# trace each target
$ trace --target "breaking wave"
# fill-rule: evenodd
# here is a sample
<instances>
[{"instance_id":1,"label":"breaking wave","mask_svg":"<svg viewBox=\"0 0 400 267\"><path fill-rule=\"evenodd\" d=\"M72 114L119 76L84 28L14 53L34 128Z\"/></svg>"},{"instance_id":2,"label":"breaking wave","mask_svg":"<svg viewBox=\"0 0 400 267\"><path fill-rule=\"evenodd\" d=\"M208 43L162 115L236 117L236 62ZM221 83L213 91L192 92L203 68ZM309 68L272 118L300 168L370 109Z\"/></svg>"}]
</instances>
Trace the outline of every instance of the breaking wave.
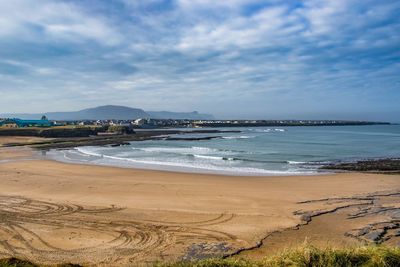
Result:
<instances>
[{"instance_id":1,"label":"breaking wave","mask_svg":"<svg viewBox=\"0 0 400 267\"><path fill-rule=\"evenodd\" d=\"M255 138L255 136L225 136L221 138L225 139L246 139Z\"/></svg>"}]
</instances>

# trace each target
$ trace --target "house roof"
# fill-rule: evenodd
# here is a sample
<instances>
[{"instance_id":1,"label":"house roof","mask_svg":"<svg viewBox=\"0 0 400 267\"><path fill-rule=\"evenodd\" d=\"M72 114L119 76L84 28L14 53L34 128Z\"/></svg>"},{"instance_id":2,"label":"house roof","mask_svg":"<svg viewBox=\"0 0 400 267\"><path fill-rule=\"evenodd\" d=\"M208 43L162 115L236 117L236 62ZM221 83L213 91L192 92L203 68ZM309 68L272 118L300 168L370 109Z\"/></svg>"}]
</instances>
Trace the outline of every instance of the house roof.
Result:
<instances>
[{"instance_id":1,"label":"house roof","mask_svg":"<svg viewBox=\"0 0 400 267\"><path fill-rule=\"evenodd\" d=\"M23 125L51 125L52 123L48 120L23 120L15 118L13 119L8 119L1 121L0 120L0 125L8 124L13 123L15 123L20 126Z\"/></svg>"}]
</instances>

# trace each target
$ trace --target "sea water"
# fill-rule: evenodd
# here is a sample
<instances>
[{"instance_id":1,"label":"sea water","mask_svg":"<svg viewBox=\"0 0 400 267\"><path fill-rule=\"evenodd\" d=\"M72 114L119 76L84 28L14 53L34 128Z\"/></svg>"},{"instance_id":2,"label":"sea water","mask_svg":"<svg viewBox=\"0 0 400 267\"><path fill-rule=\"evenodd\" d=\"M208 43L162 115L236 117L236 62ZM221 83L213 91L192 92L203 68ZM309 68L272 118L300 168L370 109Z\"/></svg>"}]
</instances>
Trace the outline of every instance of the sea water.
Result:
<instances>
[{"instance_id":1,"label":"sea water","mask_svg":"<svg viewBox=\"0 0 400 267\"><path fill-rule=\"evenodd\" d=\"M370 126L332 126L310 127L262 127L240 128L219 128L219 130L238 130L242 132L236 133L195 134L176 135L173 137L196 137L215 136L219 138L199 141L175 140L159 140L137 141L132 142L128 145L116 147L106 146L79 147L67 150L52 150L48 156L62 161L127 167L176 171L240 175L295 175L320 173L319 167L325 164L341 161L345 162L366 159L400 157L400 125L372 125Z\"/></svg>"}]
</instances>

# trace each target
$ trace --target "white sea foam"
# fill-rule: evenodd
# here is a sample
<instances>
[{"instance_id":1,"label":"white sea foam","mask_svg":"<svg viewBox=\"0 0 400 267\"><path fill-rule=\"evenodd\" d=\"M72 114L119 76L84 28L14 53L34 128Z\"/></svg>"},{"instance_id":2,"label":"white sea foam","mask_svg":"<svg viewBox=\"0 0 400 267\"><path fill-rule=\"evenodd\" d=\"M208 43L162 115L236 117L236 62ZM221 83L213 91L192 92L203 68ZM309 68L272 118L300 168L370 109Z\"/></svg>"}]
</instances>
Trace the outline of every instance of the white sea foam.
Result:
<instances>
[{"instance_id":1,"label":"white sea foam","mask_svg":"<svg viewBox=\"0 0 400 267\"><path fill-rule=\"evenodd\" d=\"M217 154L228 155L237 153L243 151L238 151L219 149L214 148L202 147L193 146L191 147L157 147L137 148L137 147L132 150L137 150L153 154L166 153L182 155L202 155Z\"/></svg>"},{"instance_id":2,"label":"white sea foam","mask_svg":"<svg viewBox=\"0 0 400 267\"><path fill-rule=\"evenodd\" d=\"M99 157L102 157L102 154L97 153L93 151L88 147L78 147L75 149L84 155Z\"/></svg>"},{"instance_id":3,"label":"white sea foam","mask_svg":"<svg viewBox=\"0 0 400 267\"><path fill-rule=\"evenodd\" d=\"M134 148L142 151L149 152L155 152L174 153L181 154L200 153L208 153L217 152L220 150L211 148L203 147L198 147L192 146L194 147L185 147L181 148L177 147L156 147L138 148Z\"/></svg>"},{"instance_id":4,"label":"white sea foam","mask_svg":"<svg viewBox=\"0 0 400 267\"><path fill-rule=\"evenodd\" d=\"M127 162L158 166L156 165L162 166L181 167L195 169L200 169L220 171L237 172L244 173L248 172L253 173L272 173L271 171L263 170L265 169L251 168L231 167L227 168L210 164L200 164L185 162L171 162L152 160L140 160L129 158L124 158L112 156L104 155L103 158L106 158L121 161L129 161ZM282 172L285 173L287 172Z\"/></svg>"},{"instance_id":5,"label":"white sea foam","mask_svg":"<svg viewBox=\"0 0 400 267\"><path fill-rule=\"evenodd\" d=\"M226 157L216 156L204 155L200 155L194 154L193 156L196 158L206 159L213 160L227 160L232 161L235 159L233 158Z\"/></svg>"},{"instance_id":6,"label":"white sea foam","mask_svg":"<svg viewBox=\"0 0 400 267\"><path fill-rule=\"evenodd\" d=\"M285 129L277 128L271 129L273 128L268 128L266 129L249 129L247 130L251 132L262 133L278 132L283 132L287 131Z\"/></svg>"},{"instance_id":7,"label":"white sea foam","mask_svg":"<svg viewBox=\"0 0 400 267\"><path fill-rule=\"evenodd\" d=\"M298 165L299 164L305 164L308 162L298 161L287 161L288 164Z\"/></svg>"},{"instance_id":8,"label":"white sea foam","mask_svg":"<svg viewBox=\"0 0 400 267\"><path fill-rule=\"evenodd\" d=\"M175 171L204 172L217 173L233 175L298 175L307 173L311 174L315 173L312 171L306 172L303 170L300 171L295 169L287 170L268 170L259 168L249 167L223 166L224 165L213 164L217 158L221 162L229 160L235 160L232 158L202 155L196 155L197 158L209 159L212 160L208 162L200 161L191 162L187 161L163 161L160 159L136 159L100 154L95 152L96 148L88 147L81 147L74 150L94 158L90 163L94 164L103 165L127 167L150 169L169 170ZM55 157L55 159L78 163L83 161L79 159L72 160L68 157Z\"/></svg>"},{"instance_id":9,"label":"white sea foam","mask_svg":"<svg viewBox=\"0 0 400 267\"><path fill-rule=\"evenodd\" d=\"M225 139L248 139L256 137L254 136L225 136L221 138Z\"/></svg>"}]
</instances>

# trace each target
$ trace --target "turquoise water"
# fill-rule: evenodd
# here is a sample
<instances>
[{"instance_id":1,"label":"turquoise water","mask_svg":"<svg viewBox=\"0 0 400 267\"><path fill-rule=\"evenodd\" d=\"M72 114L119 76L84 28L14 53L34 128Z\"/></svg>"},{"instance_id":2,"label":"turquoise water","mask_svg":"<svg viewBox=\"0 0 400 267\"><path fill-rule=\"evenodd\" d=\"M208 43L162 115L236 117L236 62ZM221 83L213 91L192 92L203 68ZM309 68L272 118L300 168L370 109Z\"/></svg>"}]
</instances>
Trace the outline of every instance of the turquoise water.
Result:
<instances>
[{"instance_id":1,"label":"turquoise water","mask_svg":"<svg viewBox=\"0 0 400 267\"><path fill-rule=\"evenodd\" d=\"M271 127L237 128L241 133L227 133L211 134L222 138L203 141L182 141L154 140L134 142L127 146L115 147L106 146L98 147L82 147L69 150L52 152L52 156L64 161L141 168L208 173L215 173L257 175L264 175L309 174L316 173L319 166L324 163L342 161L352 161L360 159L395 157L400 157L400 125L374 125L372 126L341 126L319 127ZM210 136L210 134L194 135L195 136ZM191 135L180 135L179 137L188 137Z\"/></svg>"}]
</instances>

